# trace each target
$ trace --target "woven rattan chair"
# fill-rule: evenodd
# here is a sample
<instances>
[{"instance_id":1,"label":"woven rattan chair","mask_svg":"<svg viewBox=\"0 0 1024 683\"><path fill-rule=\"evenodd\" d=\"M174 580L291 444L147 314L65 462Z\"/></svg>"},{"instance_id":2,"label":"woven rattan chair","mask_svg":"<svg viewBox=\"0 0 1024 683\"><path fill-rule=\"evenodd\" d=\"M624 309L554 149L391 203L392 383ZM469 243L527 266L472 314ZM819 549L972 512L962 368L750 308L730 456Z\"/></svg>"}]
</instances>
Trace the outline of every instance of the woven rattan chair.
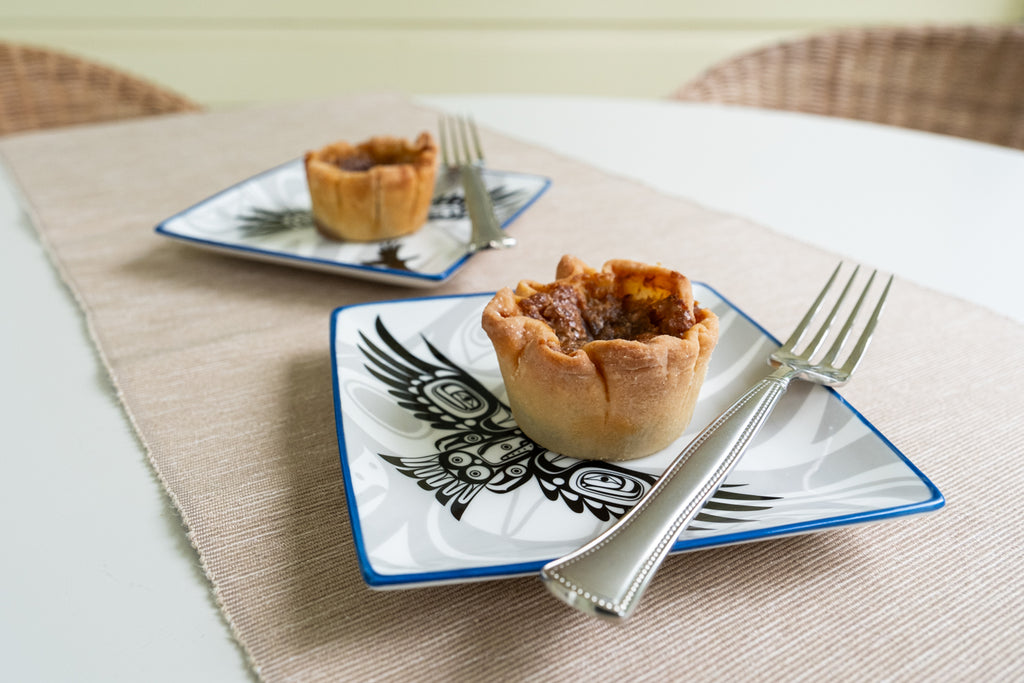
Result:
<instances>
[{"instance_id":1,"label":"woven rattan chair","mask_svg":"<svg viewBox=\"0 0 1024 683\"><path fill-rule=\"evenodd\" d=\"M68 125L115 120L174 112L195 111L202 108L184 97L117 70L69 55L37 47L23 46L0 42L0 136L20 131L52 128Z\"/></svg>"},{"instance_id":2,"label":"woven rattan chair","mask_svg":"<svg viewBox=\"0 0 1024 683\"><path fill-rule=\"evenodd\" d=\"M760 49L722 62L673 93L672 98L689 101L714 102L802 112L861 120L934 132L1024 149L1024 26L877 28L842 30Z\"/></svg>"}]
</instances>

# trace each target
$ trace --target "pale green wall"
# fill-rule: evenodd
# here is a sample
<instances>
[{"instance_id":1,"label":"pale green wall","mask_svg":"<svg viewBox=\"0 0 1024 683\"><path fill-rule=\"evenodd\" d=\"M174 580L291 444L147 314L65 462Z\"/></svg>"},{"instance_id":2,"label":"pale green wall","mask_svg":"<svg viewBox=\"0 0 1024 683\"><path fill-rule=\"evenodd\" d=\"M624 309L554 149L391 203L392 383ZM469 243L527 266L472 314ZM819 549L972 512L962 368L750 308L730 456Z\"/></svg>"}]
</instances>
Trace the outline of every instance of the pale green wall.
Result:
<instances>
[{"instance_id":1,"label":"pale green wall","mask_svg":"<svg viewBox=\"0 0 1024 683\"><path fill-rule=\"evenodd\" d=\"M714 62L734 53L791 36L849 24L1002 23L1024 20L1024 0L795 0L787 3L750 0L549 0L500 2L460 0L386 0L355 2L340 0L178 0L159 3L127 0L5 0L0 6L0 40L50 46L114 65L173 88L211 106L328 96L346 92L387 89L413 93L522 92L661 97Z\"/></svg>"}]
</instances>

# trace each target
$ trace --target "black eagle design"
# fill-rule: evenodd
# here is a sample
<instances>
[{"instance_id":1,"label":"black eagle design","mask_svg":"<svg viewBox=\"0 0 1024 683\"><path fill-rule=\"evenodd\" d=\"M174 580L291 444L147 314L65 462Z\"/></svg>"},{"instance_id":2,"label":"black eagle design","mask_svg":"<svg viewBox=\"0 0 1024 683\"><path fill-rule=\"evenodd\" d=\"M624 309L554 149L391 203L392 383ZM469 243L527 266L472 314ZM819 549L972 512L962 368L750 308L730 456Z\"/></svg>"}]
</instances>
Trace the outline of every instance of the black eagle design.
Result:
<instances>
[{"instance_id":1,"label":"black eagle design","mask_svg":"<svg viewBox=\"0 0 1024 683\"><path fill-rule=\"evenodd\" d=\"M410 258L404 258L400 256L400 251L402 247L401 243L392 240L380 243L377 258L370 260L364 260L361 265L387 267L396 270L412 271L407 262Z\"/></svg>"},{"instance_id":2,"label":"black eagle design","mask_svg":"<svg viewBox=\"0 0 1024 683\"><path fill-rule=\"evenodd\" d=\"M360 349L367 361L365 369L386 386L399 405L431 427L446 433L434 441L435 453L419 456L378 455L401 473L416 480L421 489L432 492L438 502L447 507L455 519L460 519L479 492L506 493L534 480L548 500L560 500L576 513L589 512L601 521L618 518L632 508L657 480L654 476L606 462L576 460L547 450L528 438L516 424L509 408L470 374L451 361L426 338L422 337L433 359L427 360L413 354L394 338L378 316L374 326L381 343L375 343L360 331ZM717 502L717 510L742 510L765 509L749 503L772 498L735 492L735 485L716 494L729 500ZM696 519L707 522L750 521L702 512ZM716 503L713 499L704 510Z\"/></svg>"},{"instance_id":3,"label":"black eagle design","mask_svg":"<svg viewBox=\"0 0 1024 683\"><path fill-rule=\"evenodd\" d=\"M429 220L456 220L466 218L468 214L463 193L451 192L434 197L429 213ZM496 212L500 217L514 209L521 199L529 195L528 191L511 189L503 184L488 190L491 200Z\"/></svg>"}]
</instances>

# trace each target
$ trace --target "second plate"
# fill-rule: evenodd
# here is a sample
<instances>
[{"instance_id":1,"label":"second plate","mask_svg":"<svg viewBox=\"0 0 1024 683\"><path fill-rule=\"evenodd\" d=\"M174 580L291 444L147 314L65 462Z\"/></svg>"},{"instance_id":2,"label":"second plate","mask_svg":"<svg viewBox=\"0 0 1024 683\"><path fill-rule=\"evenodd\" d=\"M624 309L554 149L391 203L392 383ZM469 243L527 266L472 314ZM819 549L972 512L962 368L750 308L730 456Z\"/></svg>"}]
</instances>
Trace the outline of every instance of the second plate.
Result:
<instances>
[{"instance_id":1,"label":"second plate","mask_svg":"<svg viewBox=\"0 0 1024 683\"><path fill-rule=\"evenodd\" d=\"M243 257L326 271L358 278L416 287L438 286L457 272L470 256L466 249L471 230L460 186L434 197L427 223L415 233L398 239L367 243L345 242L326 239L317 232L312 222L311 205L303 161L297 159L241 182L164 221L156 227L157 234L183 241L192 245ZM485 169L483 175L501 225L506 228L550 186L550 179L536 175Z\"/></svg>"}]
</instances>

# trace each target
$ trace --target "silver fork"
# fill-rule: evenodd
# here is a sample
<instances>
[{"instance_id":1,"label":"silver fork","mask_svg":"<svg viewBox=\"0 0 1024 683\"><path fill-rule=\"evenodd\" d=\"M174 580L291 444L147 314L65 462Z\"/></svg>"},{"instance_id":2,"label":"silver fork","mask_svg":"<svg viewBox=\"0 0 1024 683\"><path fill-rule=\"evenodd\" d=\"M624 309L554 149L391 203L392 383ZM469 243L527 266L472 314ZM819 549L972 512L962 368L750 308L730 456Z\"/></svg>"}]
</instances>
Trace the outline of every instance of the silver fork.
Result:
<instances>
[{"instance_id":1,"label":"silver fork","mask_svg":"<svg viewBox=\"0 0 1024 683\"><path fill-rule=\"evenodd\" d=\"M472 120L465 117L442 117L439 122L440 144L445 175L451 169L458 168L465 194L465 201L472 228L468 251L472 253L485 249L502 249L515 246L517 240L503 231L495 213L493 205L481 174L484 157L475 125Z\"/></svg>"},{"instance_id":2,"label":"silver fork","mask_svg":"<svg viewBox=\"0 0 1024 683\"><path fill-rule=\"evenodd\" d=\"M754 386L691 441L632 510L594 540L579 549L542 567L541 576L548 588L560 599L586 614L623 621L632 614L649 583L679 535L727 477L794 378L834 387L847 383L864 354L880 316L892 282L891 275L852 351L841 365L836 364L877 273L873 272L831 347L820 360L813 359L823 345L860 268L855 269L827 317L809 343L799 352L795 350L816 316L842 267L841 262L789 339L769 357L769 363L777 368Z\"/></svg>"}]
</instances>

